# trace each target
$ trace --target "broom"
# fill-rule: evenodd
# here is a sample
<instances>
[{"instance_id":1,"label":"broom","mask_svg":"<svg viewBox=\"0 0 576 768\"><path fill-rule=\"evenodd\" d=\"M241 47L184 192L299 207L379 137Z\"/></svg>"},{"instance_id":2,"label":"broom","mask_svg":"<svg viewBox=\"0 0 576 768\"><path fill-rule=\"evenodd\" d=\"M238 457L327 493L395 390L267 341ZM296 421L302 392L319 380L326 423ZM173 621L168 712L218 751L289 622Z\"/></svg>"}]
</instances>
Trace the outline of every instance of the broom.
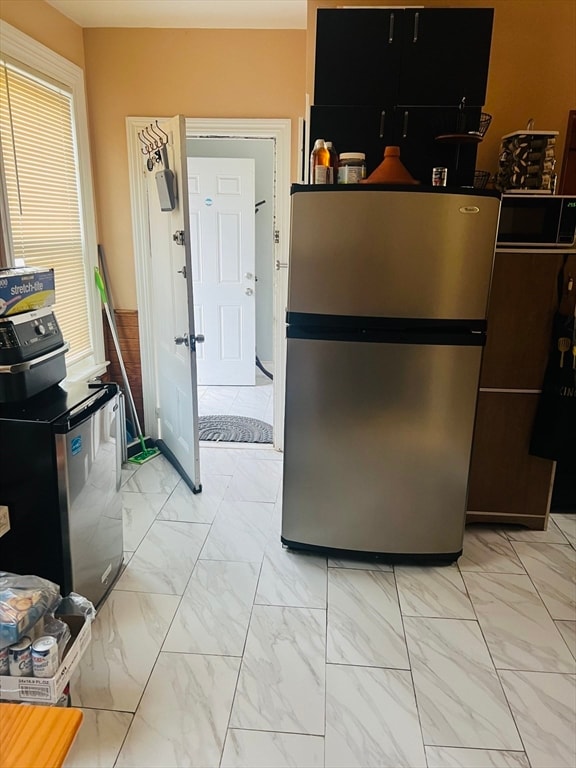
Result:
<instances>
[{"instance_id":1,"label":"broom","mask_svg":"<svg viewBox=\"0 0 576 768\"><path fill-rule=\"evenodd\" d=\"M113 340L121 371L123 381L133 415L137 432L137 438L140 442L141 452L136 454L128 459L129 462L140 465L148 461L160 454L159 448L147 448L143 436L129 383L122 355L118 338L110 311L105 287L98 267L95 267L95 280L105 311L109 327Z\"/></svg>"}]
</instances>

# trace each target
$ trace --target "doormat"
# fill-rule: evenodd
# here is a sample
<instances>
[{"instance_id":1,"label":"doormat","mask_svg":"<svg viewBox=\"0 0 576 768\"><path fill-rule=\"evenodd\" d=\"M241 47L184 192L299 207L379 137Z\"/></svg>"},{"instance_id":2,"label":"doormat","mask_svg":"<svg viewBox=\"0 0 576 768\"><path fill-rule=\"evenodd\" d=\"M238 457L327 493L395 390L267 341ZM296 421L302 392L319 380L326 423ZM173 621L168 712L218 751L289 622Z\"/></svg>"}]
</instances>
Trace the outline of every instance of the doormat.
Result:
<instances>
[{"instance_id":1,"label":"doormat","mask_svg":"<svg viewBox=\"0 0 576 768\"><path fill-rule=\"evenodd\" d=\"M199 440L204 441L229 442L258 443L272 443L273 428L270 424L254 418L230 415L212 415L199 417Z\"/></svg>"}]
</instances>

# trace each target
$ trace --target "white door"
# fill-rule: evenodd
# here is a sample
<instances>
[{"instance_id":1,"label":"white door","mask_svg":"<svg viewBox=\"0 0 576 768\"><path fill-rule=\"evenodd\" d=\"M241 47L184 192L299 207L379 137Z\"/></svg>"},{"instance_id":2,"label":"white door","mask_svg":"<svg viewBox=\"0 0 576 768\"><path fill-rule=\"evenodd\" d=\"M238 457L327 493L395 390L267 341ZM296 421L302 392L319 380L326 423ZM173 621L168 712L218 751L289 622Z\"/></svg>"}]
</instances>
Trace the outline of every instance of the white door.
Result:
<instances>
[{"instance_id":1,"label":"white door","mask_svg":"<svg viewBox=\"0 0 576 768\"><path fill-rule=\"evenodd\" d=\"M147 175L152 289L153 338L157 387L159 445L178 463L181 474L193 490L200 490L196 358L196 341L194 319L187 183L185 119L181 117L175 117L160 124L169 137L167 149L169 169L174 175L175 207L172 211L161 210L168 196L165 182L156 176L164 167L158 164Z\"/></svg>"},{"instance_id":2,"label":"white door","mask_svg":"<svg viewBox=\"0 0 576 768\"><path fill-rule=\"evenodd\" d=\"M198 383L202 385L255 385L255 296L256 292L255 259L255 163L253 159L226 158L194 158L188 157L188 189L195 324L197 332L205 337L205 342L197 352Z\"/></svg>"}]
</instances>

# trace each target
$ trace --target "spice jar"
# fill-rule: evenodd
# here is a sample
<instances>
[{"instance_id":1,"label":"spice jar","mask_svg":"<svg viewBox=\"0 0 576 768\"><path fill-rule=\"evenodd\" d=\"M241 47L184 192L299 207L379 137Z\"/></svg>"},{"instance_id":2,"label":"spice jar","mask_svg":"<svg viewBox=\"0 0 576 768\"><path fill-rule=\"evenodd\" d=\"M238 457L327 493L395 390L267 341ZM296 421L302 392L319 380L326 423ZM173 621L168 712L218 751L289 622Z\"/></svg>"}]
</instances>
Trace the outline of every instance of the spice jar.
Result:
<instances>
[{"instance_id":1,"label":"spice jar","mask_svg":"<svg viewBox=\"0 0 576 768\"><path fill-rule=\"evenodd\" d=\"M365 154L358 152L350 152L339 154L338 177L338 184L353 184L358 183L365 178L366 172Z\"/></svg>"}]
</instances>

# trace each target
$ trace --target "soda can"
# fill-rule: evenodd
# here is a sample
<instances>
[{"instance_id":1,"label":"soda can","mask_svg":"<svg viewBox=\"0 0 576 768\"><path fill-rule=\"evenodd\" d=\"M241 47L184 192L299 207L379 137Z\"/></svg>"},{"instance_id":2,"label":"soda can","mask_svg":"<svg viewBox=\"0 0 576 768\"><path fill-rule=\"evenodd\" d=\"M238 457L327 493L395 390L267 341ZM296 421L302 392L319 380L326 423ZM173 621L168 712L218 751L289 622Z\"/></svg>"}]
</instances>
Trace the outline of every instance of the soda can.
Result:
<instances>
[{"instance_id":1,"label":"soda can","mask_svg":"<svg viewBox=\"0 0 576 768\"><path fill-rule=\"evenodd\" d=\"M434 167L432 170L432 186L447 186L447 167Z\"/></svg>"},{"instance_id":2,"label":"soda can","mask_svg":"<svg viewBox=\"0 0 576 768\"><path fill-rule=\"evenodd\" d=\"M49 635L38 638L32 645L31 653L32 661L33 673L35 677L44 678L49 678L54 676L58 668L58 650L57 641L55 637Z\"/></svg>"},{"instance_id":3,"label":"soda can","mask_svg":"<svg viewBox=\"0 0 576 768\"><path fill-rule=\"evenodd\" d=\"M9 658L8 647L0 648L0 676L5 676L9 675Z\"/></svg>"},{"instance_id":4,"label":"soda can","mask_svg":"<svg viewBox=\"0 0 576 768\"><path fill-rule=\"evenodd\" d=\"M23 636L20 641L8 647L9 673L12 676L21 676L25 677L33 675L31 648L31 639L27 636Z\"/></svg>"}]
</instances>

